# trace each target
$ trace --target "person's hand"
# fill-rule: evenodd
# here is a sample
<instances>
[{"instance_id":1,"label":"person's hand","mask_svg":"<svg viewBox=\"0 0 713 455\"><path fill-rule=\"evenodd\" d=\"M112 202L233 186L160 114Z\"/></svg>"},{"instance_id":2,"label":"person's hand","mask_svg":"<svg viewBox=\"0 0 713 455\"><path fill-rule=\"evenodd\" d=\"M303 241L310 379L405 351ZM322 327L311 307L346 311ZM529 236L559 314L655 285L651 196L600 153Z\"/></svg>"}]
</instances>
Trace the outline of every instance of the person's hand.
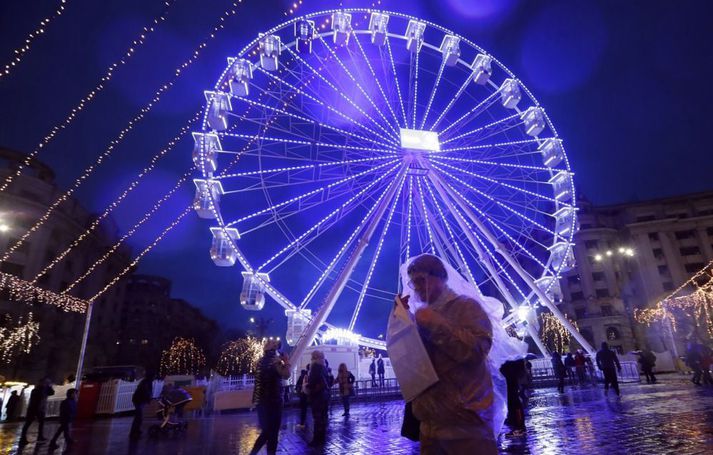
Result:
<instances>
[{"instance_id":1,"label":"person's hand","mask_svg":"<svg viewBox=\"0 0 713 455\"><path fill-rule=\"evenodd\" d=\"M399 304L399 300L403 306L406 310L410 309L408 302L410 298L409 294L405 296L399 295L395 297L395 306Z\"/></svg>"},{"instance_id":2,"label":"person's hand","mask_svg":"<svg viewBox=\"0 0 713 455\"><path fill-rule=\"evenodd\" d=\"M423 307L418 310L415 314L416 322L419 325L423 326L427 326L434 322L438 317L437 313L429 307Z\"/></svg>"}]
</instances>

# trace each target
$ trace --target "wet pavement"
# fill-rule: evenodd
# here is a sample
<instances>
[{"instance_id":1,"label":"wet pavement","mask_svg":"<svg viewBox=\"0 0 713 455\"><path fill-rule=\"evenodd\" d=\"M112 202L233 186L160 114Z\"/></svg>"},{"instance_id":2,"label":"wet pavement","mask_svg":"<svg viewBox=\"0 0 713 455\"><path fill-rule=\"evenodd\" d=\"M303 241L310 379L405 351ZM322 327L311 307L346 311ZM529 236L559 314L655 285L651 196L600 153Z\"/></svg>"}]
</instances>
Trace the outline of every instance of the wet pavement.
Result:
<instances>
[{"instance_id":1,"label":"wet pavement","mask_svg":"<svg viewBox=\"0 0 713 455\"><path fill-rule=\"evenodd\" d=\"M528 407L527 430L525 437L500 436L500 453L525 454L694 454L713 453L713 388L696 387L683 376L670 375L655 385L639 384L622 386L622 397L618 398L612 393L605 396L602 388L569 388L562 396L553 389L536 389ZM132 445L127 438L131 417L103 419L77 424L72 434L77 442L68 453L85 454L247 454L258 433L255 413L240 413L191 419L185 434L154 439L144 438ZM323 452L331 454L418 454L418 445L399 436L404 404L399 401L353 403L350 418L341 417L341 406L335 403L330 417L328 443ZM311 435L309 431L295 428L299 414L293 409L287 409L284 415L278 454L320 453L306 447ZM48 453L47 444L30 444L18 452L19 424L2 424L0 428L0 454L21 453L31 454ZM57 425L55 421L48 421L45 428L46 436L52 435ZM29 435L31 442L36 437L34 424Z\"/></svg>"}]
</instances>

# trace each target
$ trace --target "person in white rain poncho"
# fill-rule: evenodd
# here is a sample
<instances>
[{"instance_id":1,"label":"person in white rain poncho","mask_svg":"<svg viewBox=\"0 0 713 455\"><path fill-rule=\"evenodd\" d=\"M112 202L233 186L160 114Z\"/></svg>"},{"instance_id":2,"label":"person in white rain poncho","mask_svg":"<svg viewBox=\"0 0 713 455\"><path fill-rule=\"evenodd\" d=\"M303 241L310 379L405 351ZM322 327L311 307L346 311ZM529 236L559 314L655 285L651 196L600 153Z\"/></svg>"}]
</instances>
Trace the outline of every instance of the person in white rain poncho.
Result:
<instances>
[{"instance_id":1,"label":"person in white rain poncho","mask_svg":"<svg viewBox=\"0 0 713 455\"><path fill-rule=\"evenodd\" d=\"M422 454L497 454L496 440L506 415L506 383L498 369L505 361L522 357L527 351L526 344L508 335L502 326L503 306L497 299L483 296L477 288L462 277L449 265L436 256L424 254L407 261L401 269L401 278L405 294L398 299L414 314L419 333L438 377L438 382L417 396L412 403L413 414L420 420L420 441Z\"/></svg>"}]
</instances>

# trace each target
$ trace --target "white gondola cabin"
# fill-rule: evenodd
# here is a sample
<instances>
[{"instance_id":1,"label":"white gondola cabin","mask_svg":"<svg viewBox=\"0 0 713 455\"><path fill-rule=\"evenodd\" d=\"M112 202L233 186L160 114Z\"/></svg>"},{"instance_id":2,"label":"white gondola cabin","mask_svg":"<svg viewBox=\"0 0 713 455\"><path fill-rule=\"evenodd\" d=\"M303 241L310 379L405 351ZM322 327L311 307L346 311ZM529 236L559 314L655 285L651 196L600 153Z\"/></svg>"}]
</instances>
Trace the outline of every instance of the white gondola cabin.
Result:
<instances>
[{"instance_id":1,"label":"white gondola cabin","mask_svg":"<svg viewBox=\"0 0 713 455\"><path fill-rule=\"evenodd\" d=\"M276 35L263 35L259 41L260 66L267 71L276 71L279 66L279 56L281 52L281 44L280 37Z\"/></svg>"},{"instance_id":2,"label":"white gondola cabin","mask_svg":"<svg viewBox=\"0 0 713 455\"><path fill-rule=\"evenodd\" d=\"M347 43L349 39L352 29L352 14L341 12L336 12L332 14L331 27L333 34L333 42L338 45Z\"/></svg>"},{"instance_id":3,"label":"white gondola cabin","mask_svg":"<svg viewBox=\"0 0 713 455\"><path fill-rule=\"evenodd\" d=\"M557 201L564 202L571 202L572 196L571 173L566 170L561 170L550 179L549 182L553 188L554 197Z\"/></svg>"},{"instance_id":4,"label":"white gondola cabin","mask_svg":"<svg viewBox=\"0 0 713 455\"><path fill-rule=\"evenodd\" d=\"M316 36L315 27L315 22L310 20L300 20L294 24L295 46L299 53L307 54L312 52L312 45L313 41Z\"/></svg>"},{"instance_id":5,"label":"white gondola cabin","mask_svg":"<svg viewBox=\"0 0 713 455\"><path fill-rule=\"evenodd\" d=\"M222 150L221 144L218 135L214 133L207 133L193 132L192 136L194 140L194 145L192 157L196 170L203 171L204 167L206 171L211 173L216 171L217 167L217 152Z\"/></svg>"},{"instance_id":6,"label":"white gondola cabin","mask_svg":"<svg viewBox=\"0 0 713 455\"><path fill-rule=\"evenodd\" d=\"M228 127L228 112L232 111L232 106L229 94L221 92L205 91L204 93L208 106L207 123L210 128L217 131L225 131Z\"/></svg>"},{"instance_id":7,"label":"white gondola cabin","mask_svg":"<svg viewBox=\"0 0 713 455\"><path fill-rule=\"evenodd\" d=\"M558 165L564 158L564 151L561 138L548 138L538 147L538 151L542 154L543 164L548 167L552 168Z\"/></svg>"},{"instance_id":8,"label":"white gondola cabin","mask_svg":"<svg viewBox=\"0 0 713 455\"><path fill-rule=\"evenodd\" d=\"M307 309L300 310L294 309L288 309L284 311L287 318L287 324L286 341L289 346L295 346L297 342L304 332L311 318L311 310Z\"/></svg>"},{"instance_id":9,"label":"white gondola cabin","mask_svg":"<svg viewBox=\"0 0 713 455\"><path fill-rule=\"evenodd\" d=\"M479 85L483 85L487 83L490 78L492 74L492 57L481 53L476 56L471 66L473 73L473 82Z\"/></svg>"},{"instance_id":10,"label":"white gondola cabin","mask_svg":"<svg viewBox=\"0 0 713 455\"><path fill-rule=\"evenodd\" d=\"M538 136L544 129L546 125L544 113L544 110L540 107L531 106L521 114L521 120L523 121L525 128L527 134L533 137Z\"/></svg>"},{"instance_id":11,"label":"white gondola cabin","mask_svg":"<svg viewBox=\"0 0 713 455\"><path fill-rule=\"evenodd\" d=\"M575 261L572 244L568 242L561 241L555 243L549 248L551 260L550 263L550 267L554 270L560 273L570 270L574 267Z\"/></svg>"},{"instance_id":12,"label":"white gondola cabin","mask_svg":"<svg viewBox=\"0 0 713 455\"><path fill-rule=\"evenodd\" d=\"M426 25L424 22L414 20L410 20L407 26L406 34L407 44L407 50L413 53L419 52L423 44Z\"/></svg>"},{"instance_id":13,"label":"white gondola cabin","mask_svg":"<svg viewBox=\"0 0 713 455\"><path fill-rule=\"evenodd\" d=\"M251 62L245 59L235 59L231 67L229 83L230 87L231 95L237 97L244 97L249 95L249 84L253 77L253 70Z\"/></svg>"},{"instance_id":14,"label":"white gondola cabin","mask_svg":"<svg viewBox=\"0 0 713 455\"><path fill-rule=\"evenodd\" d=\"M501 102L503 106L510 109L514 109L520 101L522 97L518 81L512 78L508 78L502 83L500 87L501 97Z\"/></svg>"},{"instance_id":15,"label":"white gondola cabin","mask_svg":"<svg viewBox=\"0 0 713 455\"><path fill-rule=\"evenodd\" d=\"M257 311L263 309L265 302L265 283L269 281L269 275L265 273L259 273L255 274L250 272L242 272L243 280L242 290L240 296L240 303L243 308L247 310Z\"/></svg>"},{"instance_id":16,"label":"white gondola cabin","mask_svg":"<svg viewBox=\"0 0 713 455\"><path fill-rule=\"evenodd\" d=\"M461 54L459 45L460 41L460 38L454 35L445 35L440 46L440 50L443 59L446 66L454 66L457 62Z\"/></svg>"},{"instance_id":17,"label":"white gondola cabin","mask_svg":"<svg viewBox=\"0 0 713 455\"><path fill-rule=\"evenodd\" d=\"M211 257L216 266L226 267L233 266L237 259L237 252L233 246L232 242L240 238L238 231L234 228L229 228L211 227L210 230L213 235L213 238L210 251Z\"/></svg>"},{"instance_id":18,"label":"white gondola cabin","mask_svg":"<svg viewBox=\"0 0 713 455\"><path fill-rule=\"evenodd\" d=\"M371 34L371 41L373 45L381 46L385 44L387 36L387 28L389 20L389 16L386 14L376 12L372 12L370 18L368 29L370 30Z\"/></svg>"},{"instance_id":19,"label":"white gondola cabin","mask_svg":"<svg viewBox=\"0 0 713 455\"><path fill-rule=\"evenodd\" d=\"M223 193L223 189L221 183L216 180L212 180L194 179L194 183L196 187L196 191L193 203L193 207L199 217L206 219L216 219L216 214L220 212L220 197Z\"/></svg>"}]
</instances>

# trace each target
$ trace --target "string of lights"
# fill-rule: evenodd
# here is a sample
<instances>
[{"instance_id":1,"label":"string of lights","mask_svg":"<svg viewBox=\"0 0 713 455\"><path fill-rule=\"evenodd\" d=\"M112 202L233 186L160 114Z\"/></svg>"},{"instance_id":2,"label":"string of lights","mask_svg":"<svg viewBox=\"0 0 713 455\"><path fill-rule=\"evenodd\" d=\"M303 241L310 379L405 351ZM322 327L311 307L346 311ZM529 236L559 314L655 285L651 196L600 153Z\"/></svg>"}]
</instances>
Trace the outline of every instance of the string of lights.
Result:
<instances>
[{"instance_id":1,"label":"string of lights","mask_svg":"<svg viewBox=\"0 0 713 455\"><path fill-rule=\"evenodd\" d=\"M555 315L551 313L543 313L540 315L541 321L540 338L548 348L559 353L564 353L569 349L571 338L571 334ZM568 321L578 330L577 323L565 315Z\"/></svg>"},{"instance_id":2,"label":"string of lights","mask_svg":"<svg viewBox=\"0 0 713 455\"><path fill-rule=\"evenodd\" d=\"M23 45L13 51L13 56L11 60L8 64L5 64L3 69L0 73L0 80L10 74L11 70L19 64L26 53L30 50L31 46L35 39L44 34L46 29L50 23L59 17L64 13L67 4L67 0L60 0L60 3L54 12L50 15L41 20L38 26L33 31L29 33L24 41Z\"/></svg>"},{"instance_id":3,"label":"string of lights","mask_svg":"<svg viewBox=\"0 0 713 455\"><path fill-rule=\"evenodd\" d=\"M228 342L224 345L220 354L216 369L219 374L223 376L233 376L245 374L251 374L255 372L258 363L263 353L263 347L266 340L261 340L249 336Z\"/></svg>"},{"instance_id":4,"label":"string of lights","mask_svg":"<svg viewBox=\"0 0 713 455\"><path fill-rule=\"evenodd\" d=\"M185 70L196 61L212 39L216 38L216 33L225 28L225 20L231 16L237 14L237 7L243 0L236 0L223 14L206 39L199 44L190 57L175 69L171 80L156 91L148 104L141 108L139 112L119 133L116 137L110 141L109 145L93 164L87 167L80 177L76 179L72 187L64 193L50 206L41 218L10 248L6 252L0 262L7 261L12 253L18 249L24 242L48 220L55 209L69 198L82 184L112 153L116 147L124 138L152 109L169 89L173 87Z\"/></svg>"},{"instance_id":5,"label":"string of lights","mask_svg":"<svg viewBox=\"0 0 713 455\"><path fill-rule=\"evenodd\" d=\"M78 312L81 313L87 310L87 302L81 299L68 295L61 295L54 292L37 287L28 282L8 273L0 272L0 289L8 291L9 300L26 303L37 302L53 305L58 307L64 311Z\"/></svg>"},{"instance_id":6,"label":"string of lights","mask_svg":"<svg viewBox=\"0 0 713 455\"><path fill-rule=\"evenodd\" d=\"M105 88L107 83L112 79L115 71L119 67L125 65L140 47L147 41L147 37L156 30L157 26L165 21L168 12L176 0L165 0L164 7L160 14L154 18L149 26L144 26L138 37L134 39L129 47L118 60L109 65L103 76L100 79L98 84L73 107L64 120L55 125L18 167L15 173L10 173L0 187L0 192L5 191L15 178L21 175L23 169L29 165L38 153L46 147L55 137L60 131L67 128L74 120L80 112L84 110L91 101Z\"/></svg>"},{"instance_id":7,"label":"string of lights","mask_svg":"<svg viewBox=\"0 0 713 455\"><path fill-rule=\"evenodd\" d=\"M119 196L116 200L109 205L100 216L96 217L87 229L76 239L61 253L56 257L34 277L32 284L37 284L38 280L56 265L60 262L77 246L96 229L103 220L139 185L140 181L154 169L159 160L172 150L177 143L189 132L200 117L202 113L202 108L184 125L176 136L168 142L166 146L152 158L150 162L138 175Z\"/></svg>"},{"instance_id":8,"label":"string of lights","mask_svg":"<svg viewBox=\"0 0 713 455\"><path fill-rule=\"evenodd\" d=\"M39 329L39 322L33 319L33 312L29 312L25 321L21 315L16 324L12 324L12 321L6 320L4 327L0 327L0 361L4 364L9 364L21 353L29 354L33 346L40 342ZM14 328L9 328L8 325L14 325Z\"/></svg>"},{"instance_id":9,"label":"string of lights","mask_svg":"<svg viewBox=\"0 0 713 455\"><path fill-rule=\"evenodd\" d=\"M195 340L180 337L176 337L173 341L170 347L162 352L160 364L160 372L161 376L170 375L189 375L198 373L206 366L206 358L201 348L196 345Z\"/></svg>"}]
</instances>

